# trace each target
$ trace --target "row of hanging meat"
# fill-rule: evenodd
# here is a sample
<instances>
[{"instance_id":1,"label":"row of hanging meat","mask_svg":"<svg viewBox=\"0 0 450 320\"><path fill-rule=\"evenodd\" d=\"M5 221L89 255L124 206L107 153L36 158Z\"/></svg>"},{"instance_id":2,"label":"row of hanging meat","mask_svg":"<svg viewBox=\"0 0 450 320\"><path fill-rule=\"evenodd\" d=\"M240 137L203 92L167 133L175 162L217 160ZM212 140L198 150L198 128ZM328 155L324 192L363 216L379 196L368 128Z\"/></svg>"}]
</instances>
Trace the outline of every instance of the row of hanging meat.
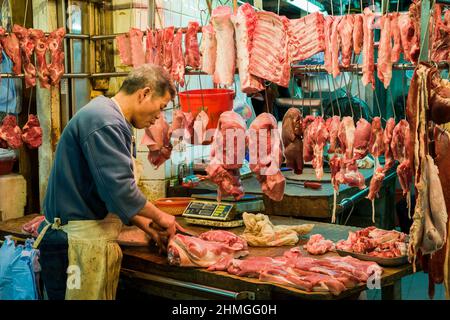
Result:
<instances>
[{"instance_id":1,"label":"row of hanging meat","mask_svg":"<svg viewBox=\"0 0 450 320\"><path fill-rule=\"evenodd\" d=\"M39 122L38 117L29 113L27 122L21 130L17 123L17 119L15 115L8 115L4 118L0 127L0 148L19 149L24 143L28 148L33 149L37 148L42 145L42 129Z\"/></svg>"},{"instance_id":2,"label":"row of hanging meat","mask_svg":"<svg viewBox=\"0 0 450 320\"><path fill-rule=\"evenodd\" d=\"M60 28L52 32L47 36L42 30L22 27L22 26L15 24L8 35L4 28L0 27L0 63L2 59L1 53L4 49L5 54L13 61L13 67L12 71L16 75L24 74L26 88L33 87L36 85L36 79L39 78L41 88L49 88L52 86L59 86L60 80L64 73L64 53L63 40L65 36L65 28ZM48 63L47 54L50 51L50 63ZM33 54L35 54L35 64L33 61Z\"/></svg>"}]
</instances>

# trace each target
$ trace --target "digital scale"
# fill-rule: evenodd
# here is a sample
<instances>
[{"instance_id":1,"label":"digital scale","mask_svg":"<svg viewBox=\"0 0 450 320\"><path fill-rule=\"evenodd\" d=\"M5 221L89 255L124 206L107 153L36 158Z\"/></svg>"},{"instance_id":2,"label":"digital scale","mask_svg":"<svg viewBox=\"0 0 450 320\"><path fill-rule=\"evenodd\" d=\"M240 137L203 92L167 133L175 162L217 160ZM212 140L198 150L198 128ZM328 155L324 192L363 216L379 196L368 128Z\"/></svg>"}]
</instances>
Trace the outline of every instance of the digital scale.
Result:
<instances>
[{"instance_id":1,"label":"digital scale","mask_svg":"<svg viewBox=\"0 0 450 320\"><path fill-rule=\"evenodd\" d=\"M193 199L186 208L182 216L185 217L188 223L216 227L235 227L243 225L243 221L241 216L243 212L262 212L264 209L264 204L261 196L251 195L244 195L244 197L238 201L231 197L223 197L221 203L217 202L217 193L211 193L209 194L200 194L192 195Z\"/></svg>"}]
</instances>

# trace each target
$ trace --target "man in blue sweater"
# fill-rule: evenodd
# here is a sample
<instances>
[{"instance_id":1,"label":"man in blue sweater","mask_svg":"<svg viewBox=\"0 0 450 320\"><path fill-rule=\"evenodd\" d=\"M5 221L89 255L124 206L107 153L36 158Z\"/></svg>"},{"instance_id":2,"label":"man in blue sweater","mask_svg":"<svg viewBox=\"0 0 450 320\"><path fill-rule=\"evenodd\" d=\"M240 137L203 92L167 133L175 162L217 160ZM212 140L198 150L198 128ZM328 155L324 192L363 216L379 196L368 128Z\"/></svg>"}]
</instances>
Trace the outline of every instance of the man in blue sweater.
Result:
<instances>
[{"instance_id":1,"label":"man in blue sweater","mask_svg":"<svg viewBox=\"0 0 450 320\"><path fill-rule=\"evenodd\" d=\"M135 225L152 237L160 248L164 248L167 239L174 235L178 226L174 217L161 211L148 201L138 188L134 176L133 144L134 140L132 127L140 129L148 127L153 124L167 104L174 98L176 91L168 73L157 65L144 65L131 71L117 94L112 99L102 96L96 97L74 115L64 130L58 143L53 166L49 179L43 209L46 219L40 228L41 234L37 242L40 246L42 271L42 277L49 299L114 299L117 287L122 253L116 241L122 224ZM149 225L152 220L154 228Z\"/></svg>"}]
</instances>

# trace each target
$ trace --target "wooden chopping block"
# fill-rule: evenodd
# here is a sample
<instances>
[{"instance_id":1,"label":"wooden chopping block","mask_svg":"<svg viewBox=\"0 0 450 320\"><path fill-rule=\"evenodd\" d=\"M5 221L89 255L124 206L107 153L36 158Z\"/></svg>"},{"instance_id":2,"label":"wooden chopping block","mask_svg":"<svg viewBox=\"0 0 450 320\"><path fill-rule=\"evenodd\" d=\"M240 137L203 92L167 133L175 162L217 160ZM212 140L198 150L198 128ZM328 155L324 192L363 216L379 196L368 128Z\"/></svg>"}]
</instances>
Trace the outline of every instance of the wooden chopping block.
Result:
<instances>
[{"instance_id":1,"label":"wooden chopping block","mask_svg":"<svg viewBox=\"0 0 450 320\"><path fill-rule=\"evenodd\" d=\"M16 174L10 174L6 175L0 175L0 221L4 221L15 218L19 218L24 216L24 210L26 203L26 181L22 175Z\"/></svg>"}]
</instances>

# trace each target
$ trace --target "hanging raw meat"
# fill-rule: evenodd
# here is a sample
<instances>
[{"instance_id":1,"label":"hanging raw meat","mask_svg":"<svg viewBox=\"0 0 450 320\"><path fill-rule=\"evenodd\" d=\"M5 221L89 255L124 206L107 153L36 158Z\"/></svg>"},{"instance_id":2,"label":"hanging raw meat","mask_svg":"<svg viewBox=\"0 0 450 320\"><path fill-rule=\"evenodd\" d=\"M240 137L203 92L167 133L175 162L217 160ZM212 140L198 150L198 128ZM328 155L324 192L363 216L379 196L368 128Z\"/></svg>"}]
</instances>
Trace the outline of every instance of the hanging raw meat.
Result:
<instances>
[{"instance_id":1,"label":"hanging raw meat","mask_svg":"<svg viewBox=\"0 0 450 320\"><path fill-rule=\"evenodd\" d=\"M231 19L232 11L231 7L225 6L219 6L213 10L211 17L211 21L214 28L217 44L217 51L214 76L214 83L218 84L229 85L233 84L236 65L236 54L234 36L234 28Z\"/></svg>"},{"instance_id":2,"label":"hanging raw meat","mask_svg":"<svg viewBox=\"0 0 450 320\"><path fill-rule=\"evenodd\" d=\"M28 114L28 120L27 122L22 129L22 139L25 144L31 149L39 148L42 144L42 129L40 126L39 120L37 116L32 114Z\"/></svg>"},{"instance_id":3,"label":"hanging raw meat","mask_svg":"<svg viewBox=\"0 0 450 320\"><path fill-rule=\"evenodd\" d=\"M353 157L356 160L363 159L369 152L369 145L371 138L371 125L368 121L363 118L360 118L356 125L354 142Z\"/></svg>"},{"instance_id":4,"label":"hanging raw meat","mask_svg":"<svg viewBox=\"0 0 450 320\"><path fill-rule=\"evenodd\" d=\"M338 26L339 38L340 38L342 66L345 67L349 67L351 62L353 46L353 31L355 20L353 15L346 15L341 21Z\"/></svg>"},{"instance_id":5,"label":"hanging raw meat","mask_svg":"<svg viewBox=\"0 0 450 320\"><path fill-rule=\"evenodd\" d=\"M330 74L332 74L332 54L331 35L333 22L334 20L332 16L327 16L325 17L324 30L325 41L324 58L324 67L326 71Z\"/></svg>"},{"instance_id":6,"label":"hanging raw meat","mask_svg":"<svg viewBox=\"0 0 450 320\"><path fill-rule=\"evenodd\" d=\"M394 118L389 118L387 122L386 121L386 125L383 136L383 140L385 147L385 163L383 168L385 173L389 170L394 166L395 162L392 151L391 144L393 138L393 134L395 127L396 123Z\"/></svg>"},{"instance_id":7,"label":"hanging raw meat","mask_svg":"<svg viewBox=\"0 0 450 320\"><path fill-rule=\"evenodd\" d=\"M59 28L51 33L48 37L48 42L49 48L51 55L51 62L48 67L50 75L51 84L55 86L59 86L60 80L64 73L64 53L63 40L65 36L66 32L65 33L65 28Z\"/></svg>"},{"instance_id":8,"label":"hanging raw meat","mask_svg":"<svg viewBox=\"0 0 450 320\"><path fill-rule=\"evenodd\" d=\"M50 73L48 69L46 58L46 54L48 50L48 40L43 31L36 29L30 29L30 39L34 40L35 49L36 63L37 70L37 74L39 78L41 88L50 88Z\"/></svg>"},{"instance_id":9,"label":"hanging raw meat","mask_svg":"<svg viewBox=\"0 0 450 320\"><path fill-rule=\"evenodd\" d=\"M402 51L401 40L401 34L399 24L399 12L395 12L390 14L391 24L391 36L393 43L391 55L391 62L394 63L398 62L400 58L400 55Z\"/></svg>"},{"instance_id":10,"label":"hanging raw meat","mask_svg":"<svg viewBox=\"0 0 450 320\"><path fill-rule=\"evenodd\" d=\"M391 18L387 15L383 15L380 19L381 33L378 50L377 71L378 78L383 82L385 88L388 87L392 78L392 59L391 55L392 53L391 30Z\"/></svg>"},{"instance_id":11,"label":"hanging raw meat","mask_svg":"<svg viewBox=\"0 0 450 320\"><path fill-rule=\"evenodd\" d=\"M154 31L148 27L147 26L146 37L146 42L145 40L146 46L145 59L145 63L154 64L155 60L156 52L156 36Z\"/></svg>"},{"instance_id":12,"label":"hanging raw meat","mask_svg":"<svg viewBox=\"0 0 450 320\"><path fill-rule=\"evenodd\" d=\"M324 119L321 117L316 117L314 121L310 126L310 134L312 138L313 144L313 150L314 156L312 161L312 165L315 170L316 176L320 181L323 176L323 151L324 147L328 140L329 135Z\"/></svg>"},{"instance_id":13,"label":"hanging raw meat","mask_svg":"<svg viewBox=\"0 0 450 320\"><path fill-rule=\"evenodd\" d=\"M262 192L274 201L280 201L283 199L285 186L285 179L280 170L283 152L282 148L282 144L277 126L277 122L273 115L266 113L262 113L251 123L249 130L249 142L250 168L256 175L257 180L261 183Z\"/></svg>"},{"instance_id":14,"label":"hanging raw meat","mask_svg":"<svg viewBox=\"0 0 450 320\"><path fill-rule=\"evenodd\" d=\"M163 113L161 113L159 117L154 124L147 128L141 142L141 145L146 145L149 150L148 158L149 162L157 168L162 165L165 161L169 159L171 154L172 149L172 145L170 141L170 127L166 121Z\"/></svg>"},{"instance_id":15,"label":"hanging raw meat","mask_svg":"<svg viewBox=\"0 0 450 320\"><path fill-rule=\"evenodd\" d=\"M384 154L384 149L385 147L383 139L384 138L382 125L380 117L374 117L372 121L372 130L370 144L369 143L370 153L374 156L375 160L375 169L379 167L379 157Z\"/></svg>"},{"instance_id":16,"label":"hanging raw meat","mask_svg":"<svg viewBox=\"0 0 450 320\"><path fill-rule=\"evenodd\" d=\"M174 30L175 30L174 26L170 26L170 27L164 29L163 44L162 66L170 73L171 72L172 64L172 49L174 38Z\"/></svg>"},{"instance_id":17,"label":"hanging raw meat","mask_svg":"<svg viewBox=\"0 0 450 320\"><path fill-rule=\"evenodd\" d=\"M36 84L36 69L31 60L34 50L35 46L35 42L30 38L30 33L31 29L28 29L15 24L13 27L13 31L16 35L18 39L21 53L22 62L24 73L24 77L26 88L34 87Z\"/></svg>"},{"instance_id":18,"label":"hanging raw meat","mask_svg":"<svg viewBox=\"0 0 450 320\"><path fill-rule=\"evenodd\" d=\"M304 119L302 123L303 135L303 158L304 162L309 162L313 160L314 155L313 142L314 144L313 139L314 139L311 133L312 131L311 125L314 121L315 117L311 115L307 115Z\"/></svg>"},{"instance_id":19,"label":"hanging raw meat","mask_svg":"<svg viewBox=\"0 0 450 320\"><path fill-rule=\"evenodd\" d=\"M182 50L182 45L183 33L181 29L178 29L173 42L172 49L172 69L171 71L172 79L183 87L184 86L185 64L184 58Z\"/></svg>"},{"instance_id":20,"label":"hanging raw meat","mask_svg":"<svg viewBox=\"0 0 450 320\"><path fill-rule=\"evenodd\" d=\"M198 22L194 21L189 21L185 37L185 55L186 59L185 62L186 66L189 66L197 70L200 66L200 57L199 46L197 36L199 26Z\"/></svg>"},{"instance_id":21,"label":"hanging raw meat","mask_svg":"<svg viewBox=\"0 0 450 320\"><path fill-rule=\"evenodd\" d=\"M208 74L213 75L215 71L216 58L217 54L217 43L213 27L210 23L209 25L202 27L202 42L200 47L201 57L201 69Z\"/></svg>"},{"instance_id":22,"label":"hanging raw meat","mask_svg":"<svg viewBox=\"0 0 450 320\"><path fill-rule=\"evenodd\" d=\"M364 35L363 24L363 14L355 14L354 17L353 38L353 46L355 55L359 55L363 46Z\"/></svg>"},{"instance_id":23,"label":"hanging raw meat","mask_svg":"<svg viewBox=\"0 0 450 320\"><path fill-rule=\"evenodd\" d=\"M7 56L12 60L13 64L13 70L12 68L13 73L17 75L21 74L22 70L22 61L20 51L19 41L17 37L14 33L9 33L9 35L3 38L2 41L3 48Z\"/></svg>"},{"instance_id":24,"label":"hanging raw meat","mask_svg":"<svg viewBox=\"0 0 450 320\"><path fill-rule=\"evenodd\" d=\"M140 29L136 28L131 28L129 31L130 44L131 50L131 59L133 67L137 67L145 63L145 55L143 45L143 36L144 34Z\"/></svg>"},{"instance_id":25,"label":"hanging raw meat","mask_svg":"<svg viewBox=\"0 0 450 320\"><path fill-rule=\"evenodd\" d=\"M284 149L284 153L286 160L286 166L293 169L295 174L301 174L303 170L303 143L302 116L300 111L296 108L290 108L284 116L282 124L282 138Z\"/></svg>"},{"instance_id":26,"label":"hanging raw meat","mask_svg":"<svg viewBox=\"0 0 450 320\"><path fill-rule=\"evenodd\" d=\"M340 117L338 116L334 116L332 117L327 119L326 123L327 129L329 133L329 139L330 143L328 151L329 154L337 152L341 151L337 149L339 149L338 137L340 122Z\"/></svg>"},{"instance_id":27,"label":"hanging raw meat","mask_svg":"<svg viewBox=\"0 0 450 320\"><path fill-rule=\"evenodd\" d=\"M129 33L125 33L116 37L117 47L117 48L119 52L120 59L122 64L127 66L131 66L132 64L131 51L131 47Z\"/></svg>"},{"instance_id":28,"label":"hanging raw meat","mask_svg":"<svg viewBox=\"0 0 450 320\"><path fill-rule=\"evenodd\" d=\"M206 171L210 180L218 185L217 200L220 201L223 196L231 195L237 200L241 199L244 195L244 191L241 183L239 170L242 166L245 157L246 139L245 135L246 127L245 122L240 115L232 111L227 111L221 114L211 147L210 163L207 165Z\"/></svg>"},{"instance_id":29,"label":"hanging raw meat","mask_svg":"<svg viewBox=\"0 0 450 320\"><path fill-rule=\"evenodd\" d=\"M334 78L338 76L340 74L339 61L339 52L341 41L339 34L339 28L338 30L339 25L343 18L344 17L334 17L333 23L331 29L331 65L332 73Z\"/></svg>"},{"instance_id":30,"label":"hanging raw meat","mask_svg":"<svg viewBox=\"0 0 450 320\"><path fill-rule=\"evenodd\" d=\"M374 38L373 25L375 18L375 14L368 8L364 8L363 23L364 36L363 47L363 58L362 73L363 71L362 82L364 86L365 86L371 83L373 88L375 87L374 68Z\"/></svg>"},{"instance_id":31,"label":"hanging raw meat","mask_svg":"<svg viewBox=\"0 0 450 320\"><path fill-rule=\"evenodd\" d=\"M5 29L4 28L0 26L0 63L2 62L2 58L3 44L2 46L3 39L6 33Z\"/></svg>"},{"instance_id":32,"label":"hanging raw meat","mask_svg":"<svg viewBox=\"0 0 450 320\"><path fill-rule=\"evenodd\" d=\"M256 14L252 6L246 3L238 8L237 13L231 19L234 25L236 42L237 65L239 72L239 76L241 87L241 91L249 94L251 93L255 93L264 89L264 87L261 80L249 73L250 58L250 54L253 44L253 38L256 22Z\"/></svg>"},{"instance_id":33,"label":"hanging raw meat","mask_svg":"<svg viewBox=\"0 0 450 320\"><path fill-rule=\"evenodd\" d=\"M7 115L3 120L0 129L0 140L5 141L8 147L12 149L19 149L22 145L22 132L20 128L17 124L16 116L12 115Z\"/></svg>"},{"instance_id":34,"label":"hanging raw meat","mask_svg":"<svg viewBox=\"0 0 450 320\"><path fill-rule=\"evenodd\" d=\"M393 131L391 145L390 143L393 158L399 162L399 166L397 168L397 174L399 179L400 185L403 191L403 195L409 194L410 190L410 185L412 181L412 169L410 161L411 156L410 143L410 128L409 123L405 120L401 120L395 127Z\"/></svg>"}]
</instances>

